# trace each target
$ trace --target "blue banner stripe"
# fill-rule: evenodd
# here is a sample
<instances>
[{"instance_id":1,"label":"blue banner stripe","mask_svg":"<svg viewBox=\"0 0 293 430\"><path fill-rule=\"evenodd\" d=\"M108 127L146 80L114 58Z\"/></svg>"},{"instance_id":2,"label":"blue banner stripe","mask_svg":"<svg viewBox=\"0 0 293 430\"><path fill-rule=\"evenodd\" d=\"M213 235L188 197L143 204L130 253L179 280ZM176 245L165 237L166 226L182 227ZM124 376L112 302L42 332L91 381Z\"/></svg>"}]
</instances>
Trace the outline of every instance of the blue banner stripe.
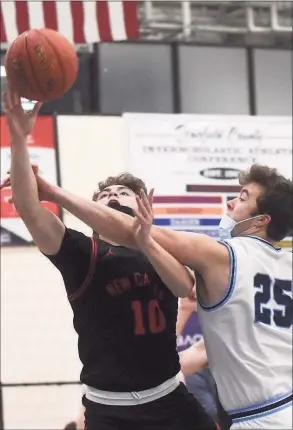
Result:
<instances>
[{"instance_id":1,"label":"blue banner stripe","mask_svg":"<svg viewBox=\"0 0 293 430\"><path fill-rule=\"evenodd\" d=\"M155 217L154 224L159 226L182 227L188 227L188 228L192 227L205 226L218 226L220 222L220 218L156 218Z\"/></svg>"}]
</instances>

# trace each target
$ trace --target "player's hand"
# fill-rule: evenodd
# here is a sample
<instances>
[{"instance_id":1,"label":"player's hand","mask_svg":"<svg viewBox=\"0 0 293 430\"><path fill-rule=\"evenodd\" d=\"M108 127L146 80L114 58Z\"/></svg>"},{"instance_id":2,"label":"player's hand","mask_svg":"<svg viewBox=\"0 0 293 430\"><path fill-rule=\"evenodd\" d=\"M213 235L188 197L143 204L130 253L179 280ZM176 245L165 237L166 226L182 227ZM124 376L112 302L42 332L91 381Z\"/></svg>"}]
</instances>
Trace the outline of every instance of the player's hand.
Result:
<instances>
[{"instance_id":1,"label":"player's hand","mask_svg":"<svg viewBox=\"0 0 293 430\"><path fill-rule=\"evenodd\" d=\"M181 381L185 386L186 384L186 380L184 375L181 369L178 376L179 376L180 383Z\"/></svg>"},{"instance_id":2,"label":"player's hand","mask_svg":"<svg viewBox=\"0 0 293 430\"><path fill-rule=\"evenodd\" d=\"M187 299L192 302L197 302L196 283L189 293L186 299Z\"/></svg>"},{"instance_id":3,"label":"player's hand","mask_svg":"<svg viewBox=\"0 0 293 430\"><path fill-rule=\"evenodd\" d=\"M154 189L152 189L147 197L144 191L141 191L140 196L136 197L138 209L134 210L135 218L133 226L134 237L138 246L142 249L148 246L151 241L150 233L151 225L152 227L154 217L152 208L153 200Z\"/></svg>"},{"instance_id":4,"label":"player's hand","mask_svg":"<svg viewBox=\"0 0 293 430\"><path fill-rule=\"evenodd\" d=\"M178 310L187 314L190 315L194 312L196 311L197 307L196 289L195 285L190 292L187 297L183 298L180 298L178 302Z\"/></svg>"},{"instance_id":5,"label":"player's hand","mask_svg":"<svg viewBox=\"0 0 293 430\"><path fill-rule=\"evenodd\" d=\"M40 102L36 103L32 111L30 112L25 112L22 107L21 103L21 99L17 92L13 90L12 86L8 83L8 89L3 95L4 107L6 114L7 122L11 137L11 144L26 143L27 137L32 131L37 117L38 112L42 104Z\"/></svg>"},{"instance_id":6,"label":"player's hand","mask_svg":"<svg viewBox=\"0 0 293 430\"><path fill-rule=\"evenodd\" d=\"M36 178L38 189L39 200L42 201L51 201L51 203L54 199L54 186L49 183L39 175L39 167L33 163L32 168L33 172ZM8 176L1 182L0 189L7 188L11 187L10 173L8 170ZM13 203L13 195L8 201L9 203Z\"/></svg>"}]
</instances>

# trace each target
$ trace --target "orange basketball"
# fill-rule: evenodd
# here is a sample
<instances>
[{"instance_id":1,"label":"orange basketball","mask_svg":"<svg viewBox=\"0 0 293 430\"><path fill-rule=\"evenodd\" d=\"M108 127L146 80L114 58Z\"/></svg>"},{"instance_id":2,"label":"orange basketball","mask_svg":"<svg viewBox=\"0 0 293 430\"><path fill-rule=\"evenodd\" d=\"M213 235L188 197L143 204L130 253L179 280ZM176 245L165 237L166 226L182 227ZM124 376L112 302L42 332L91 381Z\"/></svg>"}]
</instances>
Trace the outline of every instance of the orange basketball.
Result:
<instances>
[{"instance_id":1,"label":"orange basketball","mask_svg":"<svg viewBox=\"0 0 293 430\"><path fill-rule=\"evenodd\" d=\"M51 29L44 28L39 30L35 29L30 30L23 33L16 38L9 47L5 57L5 66L7 77L11 81L12 85L21 97L36 101L47 101L59 98L70 89L76 78L78 70L78 59L73 45L61 34Z\"/></svg>"}]
</instances>

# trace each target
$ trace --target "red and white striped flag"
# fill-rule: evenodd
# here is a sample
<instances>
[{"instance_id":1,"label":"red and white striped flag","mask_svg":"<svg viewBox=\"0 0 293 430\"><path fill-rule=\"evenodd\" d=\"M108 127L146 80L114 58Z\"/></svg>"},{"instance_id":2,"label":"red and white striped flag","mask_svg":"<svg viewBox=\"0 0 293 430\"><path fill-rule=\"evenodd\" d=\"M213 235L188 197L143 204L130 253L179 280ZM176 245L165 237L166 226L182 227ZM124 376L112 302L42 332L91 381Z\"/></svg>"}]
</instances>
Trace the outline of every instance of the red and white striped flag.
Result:
<instances>
[{"instance_id":1,"label":"red and white striped flag","mask_svg":"<svg viewBox=\"0 0 293 430\"><path fill-rule=\"evenodd\" d=\"M121 40L134 39L139 37L139 26L137 12L137 1L87 1L57 1L11 1L0 1L0 41L3 43L10 43L20 34L29 29L46 27L59 31L73 43L79 44L103 41L117 41Z\"/></svg>"}]
</instances>

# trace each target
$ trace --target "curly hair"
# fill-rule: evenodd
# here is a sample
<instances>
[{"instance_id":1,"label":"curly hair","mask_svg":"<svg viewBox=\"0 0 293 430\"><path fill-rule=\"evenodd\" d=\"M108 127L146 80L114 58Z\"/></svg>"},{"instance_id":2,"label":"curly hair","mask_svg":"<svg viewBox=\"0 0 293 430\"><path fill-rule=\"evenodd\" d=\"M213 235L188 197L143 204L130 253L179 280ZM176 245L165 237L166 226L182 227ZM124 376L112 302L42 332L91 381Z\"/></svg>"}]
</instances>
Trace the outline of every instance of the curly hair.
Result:
<instances>
[{"instance_id":1,"label":"curly hair","mask_svg":"<svg viewBox=\"0 0 293 430\"><path fill-rule=\"evenodd\" d=\"M278 173L277 169L268 167L264 165L254 164L248 170L244 171L239 174L239 181L240 185L245 185L252 182L259 184L264 188L264 193L257 198L257 214L266 214L271 217L271 221L267 227L267 234L269 238L275 241L279 241L292 234L293 226L293 185L292 180L286 178L282 175Z\"/></svg>"},{"instance_id":2,"label":"curly hair","mask_svg":"<svg viewBox=\"0 0 293 430\"><path fill-rule=\"evenodd\" d=\"M131 174L126 172L127 173L122 173L116 176L112 176L108 177L105 181L102 181L98 183L98 191L95 192L93 196L93 200L95 201L98 199L99 193L105 189L106 188L115 185L119 185L124 186L128 188L134 192L135 194L139 195L141 190L142 190L146 193L147 193L147 189L145 184L141 179L136 177Z\"/></svg>"}]
</instances>

